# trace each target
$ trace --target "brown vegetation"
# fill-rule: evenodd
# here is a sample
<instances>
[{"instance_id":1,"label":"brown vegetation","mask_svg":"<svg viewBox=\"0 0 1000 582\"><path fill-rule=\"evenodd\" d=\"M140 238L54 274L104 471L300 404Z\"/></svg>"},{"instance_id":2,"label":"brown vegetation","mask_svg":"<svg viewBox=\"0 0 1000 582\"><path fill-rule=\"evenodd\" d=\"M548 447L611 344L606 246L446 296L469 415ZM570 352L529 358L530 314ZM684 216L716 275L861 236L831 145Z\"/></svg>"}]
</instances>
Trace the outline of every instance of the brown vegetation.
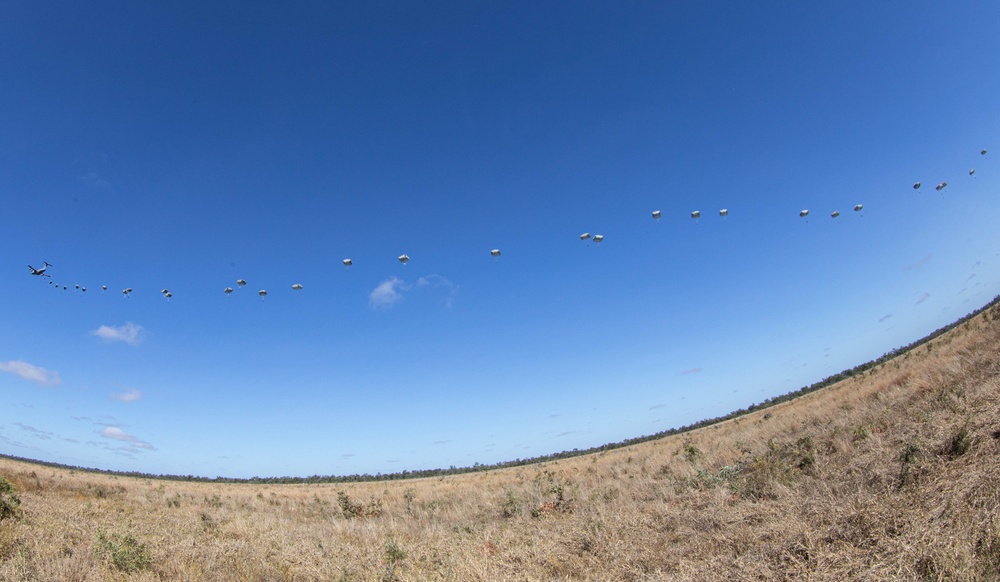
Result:
<instances>
[{"instance_id":1,"label":"brown vegetation","mask_svg":"<svg viewBox=\"0 0 1000 582\"><path fill-rule=\"evenodd\" d=\"M0 475L10 482L21 503L0 521L0 579L9 580L657 580L839 580L843 579L970 580L1000 579L1000 307L994 306L965 324L862 375L762 411L699 430L607 452L536 465L439 478L369 483L294 485L184 483L85 473L0 459Z\"/></svg>"}]
</instances>

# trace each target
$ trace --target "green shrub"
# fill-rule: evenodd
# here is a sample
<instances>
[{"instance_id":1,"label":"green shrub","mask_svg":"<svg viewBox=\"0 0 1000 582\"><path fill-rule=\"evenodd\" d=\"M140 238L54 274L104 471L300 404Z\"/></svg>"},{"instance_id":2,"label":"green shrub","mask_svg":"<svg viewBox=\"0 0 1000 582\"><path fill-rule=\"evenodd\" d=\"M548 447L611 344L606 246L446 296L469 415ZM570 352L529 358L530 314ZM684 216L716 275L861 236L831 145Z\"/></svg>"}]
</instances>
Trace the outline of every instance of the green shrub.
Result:
<instances>
[{"instance_id":1,"label":"green shrub","mask_svg":"<svg viewBox=\"0 0 1000 582\"><path fill-rule=\"evenodd\" d=\"M0 476L0 520L15 517L19 513L20 501L12 484L4 478Z\"/></svg>"},{"instance_id":2,"label":"green shrub","mask_svg":"<svg viewBox=\"0 0 1000 582\"><path fill-rule=\"evenodd\" d=\"M108 560L115 569L125 572L137 572L148 568L152 563L152 557L146 545L137 541L135 537L130 533L106 535L103 530L98 530L97 539L97 546L94 550L100 558Z\"/></svg>"}]
</instances>

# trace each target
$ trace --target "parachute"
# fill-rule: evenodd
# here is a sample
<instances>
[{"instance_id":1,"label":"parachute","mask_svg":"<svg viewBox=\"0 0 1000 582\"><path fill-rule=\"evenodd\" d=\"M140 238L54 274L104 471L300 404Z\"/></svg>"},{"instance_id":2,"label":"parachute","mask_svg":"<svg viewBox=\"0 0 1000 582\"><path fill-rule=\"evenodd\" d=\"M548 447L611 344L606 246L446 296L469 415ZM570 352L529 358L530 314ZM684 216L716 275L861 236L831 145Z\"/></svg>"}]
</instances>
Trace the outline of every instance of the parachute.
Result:
<instances>
[{"instance_id":1,"label":"parachute","mask_svg":"<svg viewBox=\"0 0 1000 582\"><path fill-rule=\"evenodd\" d=\"M303 286L300 284L293 284L292 287L292 289L296 291L296 293L297 293L303 289Z\"/></svg>"},{"instance_id":2,"label":"parachute","mask_svg":"<svg viewBox=\"0 0 1000 582\"><path fill-rule=\"evenodd\" d=\"M501 255L501 251L498 249L492 249L490 252L491 256L496 257L502 256Z\"/></svg>"},{"instance_id":3,"label":"parachute","mask_svg":"<svg viewBox=\"0 0 1000 582\"><path fill-rule=\"evenodd\" d=\"M858 204L854 207L854 211L859 212L863 209L863 204Z\"/></svg>"},{"instance_id":4,"label":"parachute","mask_svg":"<svg viewBox=\"0 0 1000 582\"><path fill-rule=\"evenodd\" d=\"M987 150L986 149L982 149L980 153L984 156L987 154Z\"/></svg>"},{"instance_id":5,"label":"parachute","mask_svg":"<svg viewBox=\"0 0 1000 582\"><path fill-rule=\"evenodd\" d=\"M599 234L595 234L593 237L594 242L598 244L602 242L604 238L604 236Z\"/></svg>"},{"instance_id":6,"label":"parachute","mask_svg":"<svg viewBox=\"0 0 1000 582\"><path fill-rule=\"evenodd\" d=\"M836 218L840 216L840 212L839 211L835 211L831 213L831 217L834 218Z\"/></svg>"},{"instance_id":7,"label":"parachute","mask_svg":"<svg viewBox=\"0 0 1000 582\"><path fill-rule=\"evenodd\" d=\"M162 289L161 292L161 294L165 295L169 293L170 292L166 289Z\"/></svg>"},{"instance_id":8,"label":"parachute","mask_svg":"<svg viewBox=\"0 0 1000 582\"><path fill-rule=\"evenodd\" d=\"M936 186L936 190L939 191L940 191L946 187L947 186L947 182L942 182Z\"/></svg>"},{"instance_id":9,"label":"parachute","mask_svg":"<svg viewBox=\"0 0 1000 582\"><path fill-rule=\"evenodd\" d=\"M258 291L258 294L261 298L263 302L264 296L265 298L268 293L267 291L262 289L263 290Z\"/></svg>"},{"instance_id":10,"label":"parachute","mask_svg":"<svg viewBox=\"0 0 1000 582\"><path fill-rule=\"evenodd\" d=\"M696 220L696 221L700 218L701 214L700 211L696 211L698 210L691 212L691 218Z\"/></svg>"},{"instance_id":11,"label":"parachute","mask_svg":"<svg viewBox=\"0 0 1000 582\"><path fill-rule=\"evenodd\" d=\"M724 218L728 216L729 212L728 209L721 209L719 212L719 216Z\"/></svg>"},{"instance_id":12,"label":"parachute","mask_svg":"<svg viewBox=\"0 0 1000 582\"><path fill-rule=\"evenodd\" d=\"M803 209L805 210L800 211L799 216L802 217L807 217L809 213L809 210L807 209Z\"/></svg>"},{"instance_id":13,"label":"parachute","mask_svg":"<svg viewBox=\"0 0 1000 582\"><path fill-rule=\"evenodd\" d=\"M238 279L237 282L238 286L241 288L247 284L246 280L242 279Z\"/></svg>"},{"instance_id":14,"label":"parachute","mask_svg":"<svg viewBox=\"0 0 1000 582\"><path fill-rule=\"evenodd\" d=\"M234 290L230 287L226 287L224 290L224 292L227 296L228 297L233 291Z\"/></svg>"},{"instance_id":15,"label":"parachute","mask_svg":"<svg viewBox=\"0 0 1000 582\"><path fill-rule=\"evenodd\" d=\"M921 182L918 181L913 184L913 189L918 190L919 190L921 186Z\"/></svg>"},{"instance_id":16,"label":"parachute","mask_svg":"<svg viewBox=\"0 0 1000 582\"><path fill-rule=\"evenodd\" d=\"M652 212L652 216L658 223L660 219L662 215L662 214L660 210L656 210Z\"/></svg>"},{"instance_id":17,"label":"parachute","mask_svg":"<svg viewBox=\"0 0 1000 582\"><path fill-rule=\"evenodd\" d=\"M589 232L585 232L580 235L580 239L584 241L588 240L592 237L591 236Z\"/></svg>"},{"instance_id":18,"label":"parachute","mask_svg":"<svg viewBox=\"0 0 1000 582\"><path fill-rule=\"evenodd\" d=\"M399 262L405 265L410 259L407 254L403 254L398 257Z\"/></svg>"},{"instance_id":19,"label":"parachute","mask_svg":"<svg viewBox=\"0 0 1000 582\"><path fill-rule=\"evenodd\" d=\"M969 175L972 176L975 174L975 168L973 168L969 170Z\"/></svg>"},{"instance_id":20,"label":"parachute","mask_svg":"<svg viewBox=\"0 0 1000 582\"><path fill-rule=\"evenodd\" d=\"M352 259L348 258L347 258L342 261L342 262L347 269L349 270L349 268L353 263Z\"/></svg>"},{"instance_id":21,"label":"parachute","mask_svg":"<svg viewBox=\"0 0 1000 582\"><path fill-rule=\"evenodd\" d=\"M171 298L173 297L172 293L168 292L164 294L164 296L166 299L169 304L170 297Z\"/></svg>"},{"instance_id":22,"label":"parachute","mask_svg":"<svg viewBox=\"0 0 1000 582\"><path fill-rule=\"evenodd\" d=\"M86 292L87 288L86 290L86 287L82 287L81 290L82 292Z\"/></svg>"},{"instance_id":23,"label":"parachute","mask_svg":"<svg viewBox=\"0 0 1000 582\"><path fill-rule=\"evenodd\" d=\"M107 286L106 285L102 285L102 293L106 291L107 290Z\"/></svg>"}]
</instances>

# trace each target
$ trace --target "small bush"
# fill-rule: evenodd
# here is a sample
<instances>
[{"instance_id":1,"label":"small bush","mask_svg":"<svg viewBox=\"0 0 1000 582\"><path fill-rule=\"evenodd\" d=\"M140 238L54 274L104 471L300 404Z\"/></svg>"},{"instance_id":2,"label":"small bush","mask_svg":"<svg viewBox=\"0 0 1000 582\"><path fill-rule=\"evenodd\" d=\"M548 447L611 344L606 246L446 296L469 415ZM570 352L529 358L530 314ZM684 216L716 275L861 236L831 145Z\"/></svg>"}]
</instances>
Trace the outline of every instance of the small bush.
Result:
<instances>
[{"instance_id":1,"label":"small bush","mask_svg":"<svg viewBox=\"0 0 1000 582\"><path fill-rule=\"evenodd\" d=\"M405 550L396 542L394 538L390 536L387 541L385 552L387 565L387 569L382 579L389 582L396 580L395 574L396 566L408 556Z\"/></svg>"},{"instance_id":2,"label":"small bush","mask_svg":"<svg viewBox=\"0 0 1000 582\"><path fill-rule=\"evenodd\" d=\"M19 497L15 494L15 489L11 483L4 478L0 476L0 520L15 517L19 513L20 501Z\"/></svg>"},{"instance_id":3,"label":"small bush","mask_svg":"<svg viewBox=\"0 0 1000 582\"><path fill-rule=\"evenodd\" d=\"M373 517L378 517L382 515L383 510L381 501L375 500L370 501L367 505L352 501L344 491L338 492L338 503L344 516L348 518Z\"/></svg>"},{"instance_id":4,"label":"small bush","mask_svg":"<svg viewBox=\"0 0 1000 582\"><path fill-rule=\"evenodd\" d=\"M103 530L99 530L97 536L97 546L94 550L99 557L109 561L112 567L123 572L137 572L148 568L152 563L152 557L146 545L137 541L131 533L107 535Z\"/></svg>"},{"instance_id":5,"label":"small bush","mask_svg":"<svg viewBox=\"0 0 1000 582\"><path fill-rule=\"evenodd\" d=\"M521 506L520 500L515 496L513 492L508 491L505 499L501 507L501 516L505 518L511 518L515 516L520 512Z\"/></svg>"},{"instance_id":6,"label":"small bush","mask_svg":"<svg viewBox=\"0 0 1000 582\"><path fill-rule=\"evenodd\" d=\"M962 426L955 434L952 438L947 448L947 452L950 457L955 458L963 455L971 448L972 438L967 426Z\"/></svg>"}]
</instances>

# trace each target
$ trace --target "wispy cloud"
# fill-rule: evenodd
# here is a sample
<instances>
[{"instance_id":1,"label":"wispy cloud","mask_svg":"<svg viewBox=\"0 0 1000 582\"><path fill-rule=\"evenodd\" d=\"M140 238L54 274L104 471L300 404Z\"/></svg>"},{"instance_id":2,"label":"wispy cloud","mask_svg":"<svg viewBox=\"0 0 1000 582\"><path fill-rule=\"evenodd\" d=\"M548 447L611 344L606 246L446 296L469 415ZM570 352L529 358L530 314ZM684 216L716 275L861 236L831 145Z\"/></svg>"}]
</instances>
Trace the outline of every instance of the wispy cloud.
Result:
<instances>
[{"instance_id":1,"label":"wispy cloud","mask_svg":"<svg viewBox=\"0 0 1000 582\"><path fill-rule=\"evenodd\" d=\"M453 441L450 439L446 440L442 440L434 441L433 440L432 445L442 445L451 443Z\"/></svg>"},{"instance_id":2,"label":"wispy cloud","mask_svg":"<svg viewBox=\"0 0 1000 582\"><path fill-rule=\"evenodd\" d=\"M403 280L396 277L392 277L379 284L369 295L369 306L376 309L380 308L384 309L389 308L403 299L402 292L411 288Z\"/></svg>"},{"instance_id":3,"label":"wispy cloud","mask_svg":"<svg viewBox=\"0 0 1000 582\"><path fill-rule=\"evenodd\" d=\"M50 440L54 433L46 431L41 430L33 426L27 425L23 423L19 422L14 422L13 424L19 427L23 430L31 433L37 438L44 440Z\"/></svg>"},{"instance_id":4,"label":"wispy cloud","mask_svg":"<svg viewBox=\"0 0 1000 582\"><path fill-rule=\"evenodd\" d=\"M933 253L928 253L928 254L916 262L905 266L905 269L910 270L914 270L919 269L928 263L933 257Z\"/></svg>"},{"instance_id":5,"label":"wispy cloud","mask_svg":"<svg viewBox=\"0 0 1000 582\"><path fill-rule=\"evenodd\" d=\"M110 397L113 399L123 402L133 402L139 400L142 396L142 392L135 388L131 388L125 391L112 393Z\"/></svg>"},{"instance_id":6,"label":"wispy cloud","mask_svg":"<svg viewBox=\"0 0 1000 582\"><path fill-rule=\"evenodd\" d=\"M35 383L39 385L58 385L62 382L58 372L48 370L44 368L36 366L22 360L10 360L12 361L0 362L0 372L8 372L19 376L24 379Z\"/></svg>"},{"instance_id":7,"label":"wispy cloud","mask_svg":"<svg viewBox=\"0 0 1000 582\"><path fill-rule=\"evenodd\" d=\"M930 296L930 294L926 292L923 292L918 298L916 302L916 304L920 304L927 300Z\"/></svg>"},{"instance_id":8,"label":"wispy cloud","mask_svg":"<svg viewBox=\"0 0 1000 582\"><path fill-rule=\"evenodd\" d=\"M144 329L142 326L129 321L123 325L118 327L103 325L96 330L92 331L91 334L96 336L107 342L123 342L135 346L142 342L144 334Z\"/></svg>"},{"instance_id":9,"label":"wispy cloud","mask_svg":"<svg viewBox=\"0 0 1000 582\"><path fill-rule=\"evenodd\" d=\"M695 374L699 373L703 371L703 369L699 367L695 367L697 368L693 368L685 370L679 373L679 375L688 375Z\"/></svg>"},{"instance_id":10,"label":"wispy cloud","mask_svg":"<svg viewBox=\"0 0 1000 582\"><path fill-rule=\"evenodd\" d=\"M137 449L156 450L154 446L134 435L125 432L120 428L116 426L107 426L99 431L100 435L105 438L125 442Z\"/></svg>"},{"instance_id":11,"label":"wispy cloud","mask_svg":"<svg viewBox=\"0 0 1000 582\"><path fill-rule=\"evenodd\" d=\"M447 289L448 293L445 299L445 306L450 307L453 305L454 297L457 293L459 287L446 277L436 274L432 274L418 278L416 285L419 288L427 287L436 288L442 288Z\"/></svg>"},{"instance_id":12,"label":"wispy cloud","mask_svg":"<svg viewBox=\"0 0 1000 582\"><path fill-rule=\"evenodd\" d=\"M110 186L110 182L105 179L99 171L95 170L90 170L77 178L82 182L88 185L99 188L105 188Z\"/></svg>"},{"instance_id":13,"label":"wispy cloud","mask_svg":"<svg viewBox=\"0 0 1000 582\"><path fill-rule=\"evenodd\" d=\"M663 403L659 403L649 407L649 410L653 410L667 407L668 405Z\"/></svg>"},{"instance_id":14,"label":"wispy cloud","mask_svg":"<svg viewBox=\"0 0 1000 582\"><path fill-rule=\"evenodd\" d=\"M880 318L878 321L880 323L887 320L892 317L892 314L890 313Z\"/></svg>"}]
</instances>

